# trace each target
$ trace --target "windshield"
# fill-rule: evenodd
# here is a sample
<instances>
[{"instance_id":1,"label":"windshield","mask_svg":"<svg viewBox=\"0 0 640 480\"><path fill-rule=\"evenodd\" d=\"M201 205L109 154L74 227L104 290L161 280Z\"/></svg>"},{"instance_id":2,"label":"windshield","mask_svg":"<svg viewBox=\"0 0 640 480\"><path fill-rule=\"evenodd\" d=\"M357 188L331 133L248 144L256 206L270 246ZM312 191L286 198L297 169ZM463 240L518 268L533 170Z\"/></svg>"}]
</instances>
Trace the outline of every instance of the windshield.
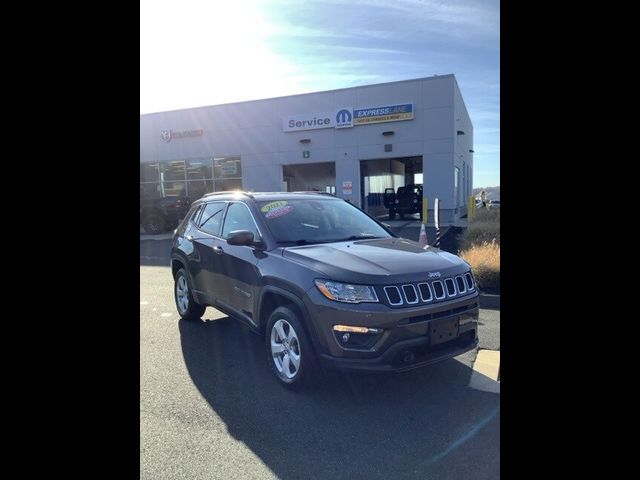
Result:
<instances>
[{"instance_id":1,"label":"windshield","mask_svg":"<svg viewBox=\"0 0 640 480\"><path fill-rule=\"evenodd\" d=\"M388 238L392 235L365 214L347 202L332 198L321 198L317 199L293 199L273 201L257 201L257 205L268 227L278 244L295 244L299 245L373 238Z\"/></svg>"}]
</instances>

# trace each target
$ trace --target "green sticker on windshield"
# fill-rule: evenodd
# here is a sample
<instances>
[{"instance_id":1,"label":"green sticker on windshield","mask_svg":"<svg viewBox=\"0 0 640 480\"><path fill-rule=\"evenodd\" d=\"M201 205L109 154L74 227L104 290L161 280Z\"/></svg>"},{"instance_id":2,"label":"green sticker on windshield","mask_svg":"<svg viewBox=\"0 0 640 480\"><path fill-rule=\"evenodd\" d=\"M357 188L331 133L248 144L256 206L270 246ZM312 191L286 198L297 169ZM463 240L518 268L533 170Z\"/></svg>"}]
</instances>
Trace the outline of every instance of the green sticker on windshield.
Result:
<instances>
[{"instance_id":1,"label":"green sticker on windshield","mask_svg":"<svg viewBox=\"0 0 640 480\"><path fill-rule=\"evenodd\" d=\"M285 201L275 201L267 204L262 207L261 210L263 213L267 213L275 209L284 207L288 203Z\"/></svg>"}]
</instances>

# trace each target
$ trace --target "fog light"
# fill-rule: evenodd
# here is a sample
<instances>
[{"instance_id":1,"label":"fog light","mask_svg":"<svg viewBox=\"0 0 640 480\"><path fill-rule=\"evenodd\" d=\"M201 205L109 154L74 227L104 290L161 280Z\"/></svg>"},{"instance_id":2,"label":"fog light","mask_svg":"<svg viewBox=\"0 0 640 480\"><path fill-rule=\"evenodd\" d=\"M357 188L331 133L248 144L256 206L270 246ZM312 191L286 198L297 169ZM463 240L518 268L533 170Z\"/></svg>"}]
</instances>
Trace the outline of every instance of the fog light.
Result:
<instances>
[{"instance_id":1,"label":"fog light","mask_svg":"<svg viewBox=\"0 0 640 480\"><path fill-rule=\"evenodd\" d=\"M335 339L339 345L345 348L365 350L371 349L379 340L383 334L383 329L358 326L338 325L334 325L333 330Z\"/></svg>"},{"instance_id":2,"label":"fog light","mask_svg":"<svg viewBox=\"0 0 640 480\"><path fill-rule=\"evenodd\" d=\"M338 325L334 325L333 328L334 331L343 332L366 333L379 333L380 329L364 327L356 326Z\"/></svg>"}]
</instances>

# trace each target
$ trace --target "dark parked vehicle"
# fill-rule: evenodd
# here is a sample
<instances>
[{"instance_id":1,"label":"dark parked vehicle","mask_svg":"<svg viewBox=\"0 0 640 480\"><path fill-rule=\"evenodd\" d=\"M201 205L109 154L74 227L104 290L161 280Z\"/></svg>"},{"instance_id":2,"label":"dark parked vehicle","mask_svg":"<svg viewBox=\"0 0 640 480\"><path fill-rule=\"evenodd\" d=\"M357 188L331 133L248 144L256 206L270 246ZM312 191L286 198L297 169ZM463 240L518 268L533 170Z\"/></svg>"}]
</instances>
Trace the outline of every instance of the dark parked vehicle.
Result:
<instances>
[{"instance_id":1,"label":"dark parked vehicle","mask_svg":"<svg viewBox=\"0 0 640 480\"><path fill-rule=\"evenodd\" d=\"M405 371L457 356L478 346L478 292L469 265L457 256L432 247L424 249L416 242L398 237L381 224L353 205L332 195L320 193L258 193L224 192L206 195L195 202L175 233L171 253L175 300L179 315L185 320L197 320L204 314L206 306L211 306L245 323L264 338L268 362L280 383L293 387L314 379L319 366L375 371Z\"/></svg>"},{"instance_id":2,"label":"dark parked vehicle","mask_svg":"<svg viewBox=\"0 0 640 480\"><path fill-rule=\"evenodd\" d=\"M385 189L384 200L385 207L389 209L389 219L393 221L398 213L402 219L405 214L412 214L419 213L420 219L423 219L422 201L423 197L423 186L420 184L411 184L403 187L399 187L396 194L392 188Z\"/></svg>"},{"instance_id":3,"label":"dark parked vehicle","mask_svg":"<svg viewBox=\"0 0 640 480\"><path fill-rule=\"evenodd\" d=\"M141 198L140 209L140 221L146 233L155 234L174 229L185 216L189 210L191 203L190 199L185 196L168 196L161 198Z\"/></svg>"}]
</instances>

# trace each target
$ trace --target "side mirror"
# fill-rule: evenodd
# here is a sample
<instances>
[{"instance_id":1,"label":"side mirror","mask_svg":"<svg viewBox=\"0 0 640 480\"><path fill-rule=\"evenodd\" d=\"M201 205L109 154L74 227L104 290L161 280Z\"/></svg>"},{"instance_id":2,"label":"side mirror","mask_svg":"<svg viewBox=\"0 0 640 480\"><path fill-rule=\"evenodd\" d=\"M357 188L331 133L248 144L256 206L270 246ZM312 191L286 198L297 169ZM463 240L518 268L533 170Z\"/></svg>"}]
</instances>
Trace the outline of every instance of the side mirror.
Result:
<instances>
[{"instance_id":1,"label":"side mirror","mask_svg":"<svg viewBox=\"0 0 640 480\"><path fill-rule=\"evenodd\" d=\"M229 245L250 246L254 246L254 236L252 232L247 230L238 230L230 232L227 242Z\"/></svg>"}]
</instances>

